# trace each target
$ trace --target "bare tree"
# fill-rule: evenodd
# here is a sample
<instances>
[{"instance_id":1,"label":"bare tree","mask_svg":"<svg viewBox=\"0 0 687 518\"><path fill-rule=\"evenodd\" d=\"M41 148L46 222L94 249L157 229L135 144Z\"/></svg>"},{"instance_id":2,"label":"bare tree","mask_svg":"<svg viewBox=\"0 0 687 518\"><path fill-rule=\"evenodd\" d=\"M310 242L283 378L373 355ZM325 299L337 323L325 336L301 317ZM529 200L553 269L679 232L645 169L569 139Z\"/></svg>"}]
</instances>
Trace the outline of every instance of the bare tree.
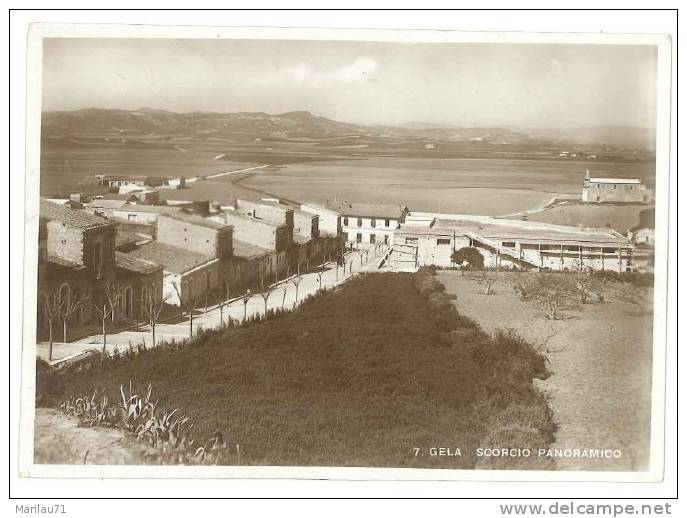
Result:
<instances>
[{"instance_id":1,"label":"bare tree","mask_svg":"<svg viewBox=\"0 0 687 518\"><path fill-rule=\"evenodd\" d=\"M493 286L496 281L496 277L487 273L488 272L482 272L481 276L479 279L480 284L484 285L484 295L490 295L494 293Z\"/></svg>"},{"instance_id":2,"label":"bare tree","mask_svg":"<svg viewBox=\"0 0 687 518\"><path fill-rule=\"evenodd\" d=\"M59 311L63 324L63 342L67 343L67 324L72 315L83 307L83 297L77 292L66 297L59 297Z\"/></svg>"},{"instance_id":3,"label":"bare tree","mask_svg":"<svg viewBox=\"0 0 687 518\"><path fill-rule=\"evenodd\" d=\"M53 324L60 314L60 302L58 293L54 291L50 291L42 293L41 298L41 308L43 313L48 321L49 331L49 350L48 359L52 361L53 349Z\"/></svg>"},{"instance_id":4,"label":"bare tree","mask_svg":"<svg viewBox=\"0 0 687 518\"><path fill-rule=\"evenodd\" d=\"M286 294L287 294L287 289L285 285L282 290L282 302L281 307L282 311L284 310Z\"/></svg>"},{"instance_id":5,"label":"bare tree","mask_svg":"<svg viewBox=\"0 0 687 518\"><path fill-rule=\"evenodd\" d=\"M178 297L180 306L180 310L182 317L184 309L189 312L189 329L190 337L193 337L193 324L194 312L198 305L199 301L196 295L190 293L191 289L190 285L187 293L182 293L181 289L175 281L172 285Z\"/></svg>"},{"instance_id":6,"label":"bare tree","mask_svg":"<svg viewBox=\"0 0 687 518\"><path fill-rule=\"evenodd\" d=\"M249 288L243 296L242 299L244 306L244 322L246 321L247 317L247 305L250 300L253 297Z\"/></svg>"},{"instance_id":7,"label":"bare tree","mask_svg":"<svg viewBox=\"0 0 687 518\"><path fill-rule=\"evenodd\" d=\"M263 298L264 304L264 315L266 316L267 315L268 305L268 301L269 297L274 290L274 286L268 285L266 287L263 281L261 287L261 292L258 294Z\"/></svg>"},{"instance_id":8,"label":"bare tree","mask_svg":"<svg viewBox=\"0 0 687 518\"><path fill-rule=\"evenodd\" d=\"M322 287L322 278L323 274L327 271L323 268L320 268L316 273L316 274L318 278L318 288L321 289Z\"/></svg>"},{"instance_id":9,"label":"bare tree","mask_svg":"<svg viewBox=\"0 0 687 518\"><path fill-rule=\"evenodd\" d=\"M108 318L113 319L117 307L121 298L121 290L119 286L108 282L102 287L102 297L101 301L92 304L101 319L103 343L102 352L103 359L105 357L107 341L107 330L106 323Z\"/></svg>"},{"instance_id":10,"label":"bare tree","mask_svg":"<svg viewBox=\"0 0 687 518\"><path fill-rule=\"evenodd\" d=\"M160 289L152 283L145 284L146 289L143 291L144 295L142 298L142 311L150 326L152 335L152 345L155 346L156 342L155 332L157 323L159 320L161 313L168 298L168 296L163 296Z\"/></svg>"},{"instance_id":11,"label":"bare tree","mask_svg":"<svg viewBox=\"0 0 687 518\"><path fill-rule=\"evenodd\" d=\"M299 285L303 277L299 274L292 279L291 278L291 282L295 287L295 292L294 307L297 305L298 301L298 293Z\"/></svg>"}]
</instances>

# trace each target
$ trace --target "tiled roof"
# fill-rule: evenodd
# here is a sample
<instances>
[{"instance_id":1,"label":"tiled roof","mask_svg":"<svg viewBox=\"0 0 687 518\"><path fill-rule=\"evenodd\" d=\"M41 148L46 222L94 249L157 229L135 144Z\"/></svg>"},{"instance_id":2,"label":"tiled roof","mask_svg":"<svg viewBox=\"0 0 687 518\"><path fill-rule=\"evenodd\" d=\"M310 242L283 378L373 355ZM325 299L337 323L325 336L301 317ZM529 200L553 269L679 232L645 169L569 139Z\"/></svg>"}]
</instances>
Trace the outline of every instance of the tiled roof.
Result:
<instances>
[{"instance_id":1,"label":"tiled roof","mask_svg":"<svg viewBox=\"0 0 687 518\"><path fill-rule=\"evenodd\" d=\"M55 221L59 221L68 226L81 229L86 230L109 226L114 224L104 217L88 213L80 209L73 209L63 205L59 205L45 200L40 200L40 216Z\"/></svg>"},{"instance_id":2,"label":"tiled roof","mask_svg":"<svg viewBox=\"0 0 687 518\"><path fill-rule=\"evenodd\" d=\"M235 238L233 240L233 256L248 260L267 255L273 251L270 249L242 241Z\"/></svg>"},{"instance_id":3,"label":"tiled roof","mask_svg":"<svg viewBox=\"0 0 687 518\"><path fill-rule=\"evenodd\" d=\"M157 241L153 241L126 253L127 256L164 266L165 270L175 273L184 273L192 269L214 260L212 257L185 249L161 243Z\"/></svg>"},{"instance_id":4,"label":"tiled roof","mask_svg":"<svg viewBox=\"0 0 687 518\"><path fill-rule=\"evenodd\" d=\"M398 205L368 204L363 203L341 203L337 205L336 210L345 216L353 217L357 216L362 217L391 218L400 218L406 207Z\"/></svg>"},{"instance_id":5,"label":"tiled roof","mask_svg":"<svg viewBox=\"0 0 687 518\"><path fill-rule=\"evenodd\" d=\"M84 269L85 266L76 262L68 260L64 258L56 256L48 256L47 259L48 263L55 264L64 267L74 269Z\"/></svg>"},{"instance_id":6,"label":"tiled roof","mask_svg":"<svg viewBox=\"0 0 687 518\"><path fill-rule=\"evenodd\" d=\"M134 257L126 253L115 251L115 261L116 267L132 272L144 274L150 274L164 267L161 265L145 260Z\"/></svg>"},{"instance_id":7,"label":"tiled roof","mask_svg":"<svg viewBox=\"0 0 687 518\"><path fill-rule=\"evenodd\" d=\"M93 208L114 209L119 209L129 204L126 200L118 199L104 199L100 200L95 200L88 205Z\"/></svg>"}]
</instances>

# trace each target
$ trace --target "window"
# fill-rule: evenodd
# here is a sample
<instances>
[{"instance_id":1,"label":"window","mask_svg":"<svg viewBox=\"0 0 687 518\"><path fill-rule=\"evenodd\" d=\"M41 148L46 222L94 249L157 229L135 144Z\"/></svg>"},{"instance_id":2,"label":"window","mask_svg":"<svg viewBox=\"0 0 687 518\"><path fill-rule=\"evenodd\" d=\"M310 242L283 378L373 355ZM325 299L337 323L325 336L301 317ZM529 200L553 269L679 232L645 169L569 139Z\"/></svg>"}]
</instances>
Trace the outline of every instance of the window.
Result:
<instances>
[{"instance_id":1,"label":"window","mask_svg":"<svg viewBox=\"0 0 687 518\"><path fill-rule=\"evenodd\" d=\"M374 244L376 241L376 235L374 234L370 234L370 244Z\"/></svg>"},{"instance_id":2,"label":"window","mask_svg":"<svg viewBox=\"0 0 687 518\"><path fill-rule=\"evenodd\" d=\"M374 228L376 227L376 220L375 218L371 218L371 227Z\"/></svg>"},{"instance_id":3,"label":"window","mask_svg":"<svg viewBox=\"0 0 687 518\"><path fill-rule=\"evenodd\" d=\"M437 245L449 245L451 244L451 240L446 238L439 238L435 241L437 241Z\"/></svg>"},{"instance_id":4,"label":"window","mask_svg":"<svg viewBox=\"0 0 687 518\"><path fill-rule=\"evenodd\" d=\"M516 245L515 242L511 242L507 241L506 242L502 242L502 246L505 247L515 248Z\"/></svg>"},{"instance_id":5,"label":"window","mask_svg":"<svg viewBox=\"0 0 687 518\"><path fill-rule=\"evenodd\" d=\"M102 269L102 242L98 242L94 244L93 254L94 252L93 259L93 267L97 278L101 277Z\"/></svg>"},{"instance_id":6,"label":"window","mask_svg":"<svg viewBox=\"0 0 687 518\"><path fill-rule=\"evenodd\" d=\"M130 222L137 222L137 214L128 214L127 216L127 220Z\"/></svg>"},{"instance_id":7,"label":"window","mask_svg":"<svg viewBox=\"0 0 687 518\"><path fill-rule=\"evenodd\" d=\"M617 185L614 184L613 187L613 189L617 189Z\"/></svg>"},{"instance_id":8,"label":"window","mask_svg":"<svg viewBox=\"0 0 687 518\"><path fill-rule=\"evenodd\" d=\"M358 227L362 227L362 218L357 218L357 225Z\"/></svg>"},{"instance_id":9,"label":"window","mask_svg":"<svg viewBox=\"0 0 687 518\"><path fill-rule=\"evenodd\" d=\"M349 222L348 221L348 217L344 217L343 220L343 224L344 226L348 226Z\"/></svg>"},{"instance_id":10,"label":"window","mask_svg":"<svg viewBox=\"0 0 687 518\"><path fill-rule=\"evenodd\" d=\"M414 244L418 242L418 238L412 237L406 237L405 239L405 243L408 244Z\"/></svg>"},{"instance_id":11,"label":"window","mask_svg":"<svg viewBox=\"0 0 687 518\"><path fill-rule=\"evenodd\" d=\"M356 236L356 241L357 243L361 243L362 241L362 235L361 233L357 233Z\"/></svg>"},{"instance_id":12,"label":"window","mask_svg":"<svg viewBox=\"0 0 687 518\"><path fill-rule=\"evenodd\" d=\"M389 227L390 225L390 221L389 219L385 219L385 227Z\"/></svg>"}]
</instances>

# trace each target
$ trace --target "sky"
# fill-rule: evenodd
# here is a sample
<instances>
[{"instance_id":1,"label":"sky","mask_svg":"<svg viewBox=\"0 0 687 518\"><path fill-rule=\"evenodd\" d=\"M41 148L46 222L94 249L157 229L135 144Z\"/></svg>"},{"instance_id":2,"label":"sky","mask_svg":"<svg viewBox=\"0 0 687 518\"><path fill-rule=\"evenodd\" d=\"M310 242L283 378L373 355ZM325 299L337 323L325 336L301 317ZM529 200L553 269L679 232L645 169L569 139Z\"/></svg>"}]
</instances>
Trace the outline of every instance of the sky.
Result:
<instances>
[{"instance_id":1,"label":"sky","mask_svg":"<svg viewBox=\"0 0 687 518\"><path fill-rule=\"evenodd\" d=\"M43 66L43 110L68 110L88 107L134 109L145 107L181 112L195 111L280 113L303 109L322 116L351 123L396 125L416 121L462 126L494 126L522 128L565 129L600 126L626 126L655 128L656 94L656 48L647 46L498 44L494 43L412 43L263 40L85 39L44 39Z\"/></svg>"}]
</instances>

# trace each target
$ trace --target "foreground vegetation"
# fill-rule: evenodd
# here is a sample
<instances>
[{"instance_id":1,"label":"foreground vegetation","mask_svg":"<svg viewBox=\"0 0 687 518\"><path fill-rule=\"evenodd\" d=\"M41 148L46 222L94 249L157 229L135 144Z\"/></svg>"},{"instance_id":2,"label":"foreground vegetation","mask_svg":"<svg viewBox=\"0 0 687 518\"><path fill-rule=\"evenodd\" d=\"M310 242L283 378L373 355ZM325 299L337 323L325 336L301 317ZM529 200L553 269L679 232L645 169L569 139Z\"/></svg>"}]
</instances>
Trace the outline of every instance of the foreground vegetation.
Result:
<instances>
[{"instance_id":1,"label":"foreground vegetation","mask_svg":"<svg viewBox=\"0 0 687 518\"><path fill-rule=\"evenodd\" d=\"M37 372L37 404L54 406L96 393L95 401L121 401L123 384L125 394L147 394L149 382L160 399L154 404L157 417L175 410L195 426L186 436L203 446L220 435L228 453L220 462L260 465L316 465L469 468L550 468L537 458L488 460L474 456L476 447L548 447L556 430L546 401L533 387L532 378L546 378L545 359L522 340L504 333L488 336L474 322L459 315L431 272L412 274L369 274L305 301L298 310L249 325L204 332L183 346L161 347L57 372L42 368ZM417 447L422 453L441 447L461 450L462 456L415 455ZM123 427L116 410L111 411L109 425Z\"/></svg>"}]
</instances>

